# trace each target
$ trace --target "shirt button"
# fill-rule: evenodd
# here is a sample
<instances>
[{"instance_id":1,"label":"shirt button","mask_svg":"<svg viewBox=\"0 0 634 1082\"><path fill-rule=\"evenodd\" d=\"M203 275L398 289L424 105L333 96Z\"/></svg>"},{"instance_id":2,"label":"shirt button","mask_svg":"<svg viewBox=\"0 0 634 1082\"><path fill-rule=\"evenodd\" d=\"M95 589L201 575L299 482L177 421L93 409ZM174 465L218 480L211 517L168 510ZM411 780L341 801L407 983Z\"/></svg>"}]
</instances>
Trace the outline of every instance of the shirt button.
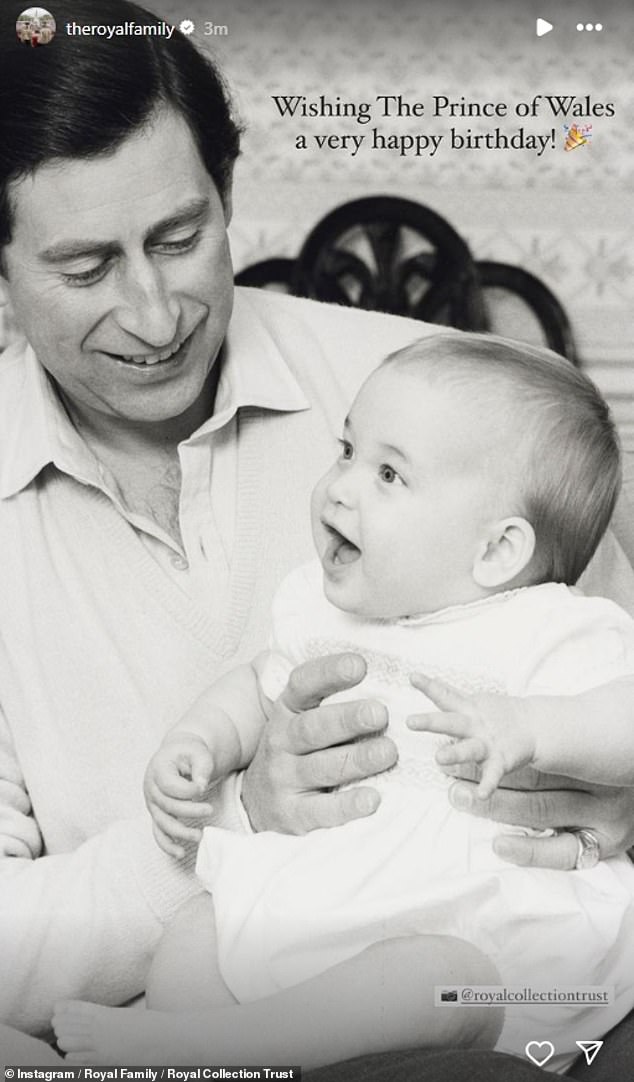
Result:
<instances>
[{"instance_id":1,"label":"shirt button","mask_svg":"<svg viewBox=\"0 0 634 1082\"><path fill-rule=\"evenodd\" d=\"M178 554L171 555L171 561L172 565L176 570L180 570L184 571L189 569L189 564L187 560Z\"/></svg>"}]
</instances>

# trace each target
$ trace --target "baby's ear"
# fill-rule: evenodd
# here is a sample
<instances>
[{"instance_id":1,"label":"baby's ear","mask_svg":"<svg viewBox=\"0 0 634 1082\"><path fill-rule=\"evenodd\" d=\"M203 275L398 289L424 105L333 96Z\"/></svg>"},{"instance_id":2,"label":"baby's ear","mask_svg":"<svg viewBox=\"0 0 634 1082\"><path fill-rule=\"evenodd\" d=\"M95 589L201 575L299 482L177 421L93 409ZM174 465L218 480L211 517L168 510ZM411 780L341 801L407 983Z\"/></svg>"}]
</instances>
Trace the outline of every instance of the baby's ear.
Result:
<instances>
[{"instance_id":1,"label":"baby's ear","mask_svg":"<svg viewBox=\"0 0 634 1082\"><path fill-rule=\"evenodd\" d=\"M494 589L513 581L528 565L534 555L536 540L532 525L525 519L520 517L510 517L493 524L478 549L472 571L474 581L480 586L486 589Z\"/></svg>"}]
</instances>

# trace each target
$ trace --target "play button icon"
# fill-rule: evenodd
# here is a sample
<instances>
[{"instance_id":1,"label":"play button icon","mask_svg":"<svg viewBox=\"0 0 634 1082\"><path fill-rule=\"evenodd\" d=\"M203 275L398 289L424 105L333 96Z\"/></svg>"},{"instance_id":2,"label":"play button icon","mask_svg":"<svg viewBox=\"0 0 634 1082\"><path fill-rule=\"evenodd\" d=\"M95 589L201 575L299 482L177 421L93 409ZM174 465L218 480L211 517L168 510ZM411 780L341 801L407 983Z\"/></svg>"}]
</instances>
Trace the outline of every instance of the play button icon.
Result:
<instances>
[{"instance_id":1,"label":"play button icon","mask_svg":"<svg viewBox=\"0 0 634 1082\"><path fill-rule=\"evenodd\" d=\"M553 24L548 21L541 18L537 18L536 23L536 36L542 36L552 31L554 28Z\"/></svg>"}]
</instances>

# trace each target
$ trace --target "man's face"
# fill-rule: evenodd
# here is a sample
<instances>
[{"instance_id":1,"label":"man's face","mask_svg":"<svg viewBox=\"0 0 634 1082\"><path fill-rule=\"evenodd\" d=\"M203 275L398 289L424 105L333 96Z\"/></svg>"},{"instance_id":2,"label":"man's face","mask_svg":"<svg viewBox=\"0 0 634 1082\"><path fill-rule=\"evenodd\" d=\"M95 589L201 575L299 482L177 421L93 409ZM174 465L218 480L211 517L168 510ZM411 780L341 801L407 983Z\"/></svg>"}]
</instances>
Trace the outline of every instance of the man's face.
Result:
<instances>
[{"instance_id":1,"label":"man's face","mask_svg":"<svg viewBox=\"0 0 634 1082\"><path fill-rule=\"evenodd\" d=\"M178 417L205 397L207 377L225 336L232 305L232 269L226 234L228 214L204 165L183 117L165 109L144 130L131 134L115 152L87 160L65 160L45 165L11 187L14 222L12 242L5 248L6 285L17 319L42 363L71 401L85 412L139 422L159 422Z\"/></svg>"}]
</instances>

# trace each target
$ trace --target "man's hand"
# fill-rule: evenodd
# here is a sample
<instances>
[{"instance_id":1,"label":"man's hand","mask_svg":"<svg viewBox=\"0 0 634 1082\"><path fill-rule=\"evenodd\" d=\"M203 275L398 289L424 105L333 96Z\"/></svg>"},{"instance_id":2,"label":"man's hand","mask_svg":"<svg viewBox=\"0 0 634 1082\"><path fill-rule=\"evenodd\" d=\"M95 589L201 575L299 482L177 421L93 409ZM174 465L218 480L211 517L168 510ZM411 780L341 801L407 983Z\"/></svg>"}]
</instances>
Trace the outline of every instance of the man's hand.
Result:
<instances>
[{"instance_id":1,"label":"man's hand","mask_svg":"<svg viewBox=\"0 0 634 1082\"><path fill-rule=\"evenodd\" d=\"M455 808L483 817L510 824L528 826L538 829L556 828L557 835L545 838L510 835L498 837L494 843L494 850L500 858L519 865L568 870L574 869L578 851L578 842L571 829L585 828L591 830L599 842L601 859L617 855L634 845L634 788L621 789L584 785L584 789L568 787L579 783L549 775L542 775L531 791L500 787L488 800L478 799L476 782L464 780L455 783L450 790L450 801ZM521 771L504 779L504 786L526 783L528 771Z\"/></svg>"},{"instance_id":2,"label":"man's hand","mask_svg":"<svg viewBox=\"0 0 634 1082\"><path fill-rule=\"evenodd\" d=\"M357 685L366 674L365 662L357 655L344 653L310 660L294 670L280 699L276 702L253 759L245 774L242 792L244 806L254 829L299 834L321 827L331 827L375 812L380 798L376 791L367 787L337 788L383 771L396 762L397 752L393 741L381 735L388 721L386 707L375 701L362 700L321 705L324 698Z\"/></svg>"}]
</instances>

